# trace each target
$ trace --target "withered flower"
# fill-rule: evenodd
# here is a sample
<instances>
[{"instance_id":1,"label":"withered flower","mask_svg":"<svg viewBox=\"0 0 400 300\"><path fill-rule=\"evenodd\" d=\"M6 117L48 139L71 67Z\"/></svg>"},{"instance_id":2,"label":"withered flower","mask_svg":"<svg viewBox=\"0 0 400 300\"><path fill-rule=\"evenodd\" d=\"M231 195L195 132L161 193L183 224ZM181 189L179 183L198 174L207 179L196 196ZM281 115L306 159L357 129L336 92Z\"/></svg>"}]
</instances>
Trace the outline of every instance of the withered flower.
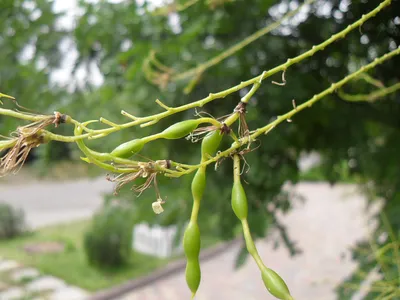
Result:
<instances>
[{"instance_id":1,"label":"withered flower","mask_svg":"<svg viewBox=\"0 0 400 300\"><path fill-rule=\"evenodd\" d=\"M240 113L239 114L239 138L248 137L250 133L249 130L246 120L245 116L247 103L240 101L238 105L235 107L234 112Z\"/></svg>"},{"instance_id":2,"label":"withered flower","mask_svg":"<svg viewBox=\"0 0 400 300\"><path fill-rule=\"evenodd\" d=\"M4 156L0 159L0 174L4 175L10 172L17 173L23 165L32 149L47 142L40 131L53 123L56 127L60 124L65 122L66 116L56 111L53 116L45 116L40 120L22 127L18 127L16 131L12 133L13 138L11 139L13 145Z\"/></svg>"},{"instance_id":3,"label":"withered flower","mask_svg":"<svg viewBox=\"0 0 400 300\"><path fill-rule=\"evenodd\" d=\"M1 175L4 175L10 172L17 173L21 167L22 167L32 148L38 147L41 144L45 142L43 137L41 134L29 132L29 129L21 127L17 129L17 138L15 145L1 158L0 165Z\"/></svg>"},{"instance_id":4,"label":"withered flower","mask_svg":"<svg viewBox=\"0 0 400 300\"><path fill-rule=\"evenodd\" d=\"M194 130L191 134L186 137L186 139L191 141L194 143L200 141L207 133L219 130L222 135L226 135L230 133L231 129L229 126L224 123L222 123L221 127L218 127L214 125L208 126L200 127Z\"/></svg>"},{"instance_id":5,"label":"withered flower","mask_svg":"<svg viewBox=\"0 0 400 300\"><path fill-rule=\"evenodd\" d=\"M129 173L123 173L113 178L107 175L107 180L117 183L114 191L114 195L117 195L120 189L125 185L134 181L139 178L144 178L146 179L144 183L140 185L136 185L132 186L131 190L134 190L139 195L153 184L157 195L157 199L161 199L158 187L156 178L159 173L165 168L169 169L171 166L171 162L168 160L160 160L153 162L139 162L137 170Z\"/></svg>"}]
</instances>

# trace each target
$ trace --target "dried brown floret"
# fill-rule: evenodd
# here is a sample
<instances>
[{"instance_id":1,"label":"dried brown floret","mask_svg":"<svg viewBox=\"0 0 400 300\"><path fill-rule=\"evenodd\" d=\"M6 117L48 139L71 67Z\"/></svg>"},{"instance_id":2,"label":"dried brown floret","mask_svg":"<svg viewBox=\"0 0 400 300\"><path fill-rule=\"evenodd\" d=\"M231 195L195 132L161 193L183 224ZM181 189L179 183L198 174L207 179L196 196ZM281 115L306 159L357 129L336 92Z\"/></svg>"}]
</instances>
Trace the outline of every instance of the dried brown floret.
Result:
<instances>
[{"instance_id":1,"label":"dried brown floret","mask_svg":"<svg viewBox=\"0 0 400 300\"><path fill-rule=\"evenodd\" d=\"M54 123L56 127L60 124L65 122L67 116L55 111L53 116L44 116L40 120L27 125L26 126L18 127L16 131L12 133L13 139L14 140L13 145L4 156L0 159L0 175L4 175L11 172L15 174L24 164L31 150L39 145L47 142L41 132L41 130Z\"/></svg>"},{"instance_id":2,"label":"dried brown floret","mask_svg":"<svg viewBox=\"0 0 400 300\"><path fill-rule=\"evenodd\" d=\"M249 129L245 118L246 110L247 103L240 101L238 105L235 107L234 112L240 113L239 114L239 136L240 138L249 136Z\"/></svg>"},{"instance_id":3,"label":"dried brown floret","mask_svg":"<svg viewBox=\"0 0 400 300\"><path fill-rule=\"evenodd\" d=\"M113 178L107 175L107 180L117 183L114 191L115 196L123 186L127 184L135 181L139 178L144 178L146 179L144 183L140 185L134 185L131 189L138 193L139 195L153 184L157 194L157 198L161 198L159 192L158 186L156 178L161 171L161 170L167 168L168 170L171 166L170 160L156 160L158 161L144 162L139 162L137 170L129 173L124 173L117 176Z\"/></svg>"},{"instance_id":4,"label":"dried brown floret","mask_svg":"<svg viewBox=\"0 0 400 300\"><path fill-rule=\"evenodd\" d=\"M39 146L41 144L45 143L43 136L35 131L27 133L28 128L19 128L17 131L17 140L14 146L1 158L0 163L0 174L3 175L12 172L16 174L23 165L32 149Z\"/></svg>"}]
</instances>

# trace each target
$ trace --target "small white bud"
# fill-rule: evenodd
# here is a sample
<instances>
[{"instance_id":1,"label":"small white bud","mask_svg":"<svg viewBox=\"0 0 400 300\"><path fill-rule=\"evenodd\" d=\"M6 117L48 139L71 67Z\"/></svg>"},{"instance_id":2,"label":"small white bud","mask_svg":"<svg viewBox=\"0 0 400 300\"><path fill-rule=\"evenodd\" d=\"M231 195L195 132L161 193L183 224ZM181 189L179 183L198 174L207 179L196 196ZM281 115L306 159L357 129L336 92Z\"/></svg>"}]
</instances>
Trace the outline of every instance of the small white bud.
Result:
<instances>
[{"instance_id":1,"label":"small white bud","mask_svg":"<svg viewBox=\"0 0 400 300\"><path fill-rule=\"evenodd\" d=\"M159 214L161 214L164 210L162 206L163 202L159 201L157 201L152 203L152 208L154 212L154 213Z\"/></svg>"}]
</instances>

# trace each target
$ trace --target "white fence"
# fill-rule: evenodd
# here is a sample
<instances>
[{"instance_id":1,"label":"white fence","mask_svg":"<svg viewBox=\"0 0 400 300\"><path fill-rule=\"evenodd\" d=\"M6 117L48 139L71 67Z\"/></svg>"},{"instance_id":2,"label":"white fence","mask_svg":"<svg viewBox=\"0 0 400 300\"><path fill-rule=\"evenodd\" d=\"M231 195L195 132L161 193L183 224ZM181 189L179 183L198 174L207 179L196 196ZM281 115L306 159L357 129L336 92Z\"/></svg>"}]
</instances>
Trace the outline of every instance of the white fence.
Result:
<instances>
[{"instance_id":1,"label":"white fence","mask_svg":"<svg viewBox=\"0 0 400 300\"><path fill-rule=\"evenodd\" d=\"M137 251L143 253L156 256L157 257L169 257L173 255L183 253L182 241L174 248L174 242L177 231L177 227L175 226L162 227L158 225L154 225L150 227L147 223L136 224L133 230L133 243L132 247Z\"/></svg>"}]
</instances>

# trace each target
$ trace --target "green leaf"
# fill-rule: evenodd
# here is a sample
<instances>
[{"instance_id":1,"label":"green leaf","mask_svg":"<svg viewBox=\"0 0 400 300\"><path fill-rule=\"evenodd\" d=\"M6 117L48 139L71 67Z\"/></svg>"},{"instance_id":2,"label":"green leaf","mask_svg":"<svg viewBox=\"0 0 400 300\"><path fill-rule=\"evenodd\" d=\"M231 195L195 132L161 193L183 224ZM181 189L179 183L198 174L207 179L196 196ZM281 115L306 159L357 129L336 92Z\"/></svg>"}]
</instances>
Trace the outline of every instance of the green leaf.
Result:
<instances>
[{"instance_id":1,"label":"green leaf","mask_svg":"<svg viewBox=\"0 0 400 300\"><path fill-rule=\"evenodd\" d=\"M243 243L237 256L236 255L235 264L234 266L236 270L242 267L247 260L249 256L249 254L247 250L246 245Z\"/></svg>"}]
</instances>

